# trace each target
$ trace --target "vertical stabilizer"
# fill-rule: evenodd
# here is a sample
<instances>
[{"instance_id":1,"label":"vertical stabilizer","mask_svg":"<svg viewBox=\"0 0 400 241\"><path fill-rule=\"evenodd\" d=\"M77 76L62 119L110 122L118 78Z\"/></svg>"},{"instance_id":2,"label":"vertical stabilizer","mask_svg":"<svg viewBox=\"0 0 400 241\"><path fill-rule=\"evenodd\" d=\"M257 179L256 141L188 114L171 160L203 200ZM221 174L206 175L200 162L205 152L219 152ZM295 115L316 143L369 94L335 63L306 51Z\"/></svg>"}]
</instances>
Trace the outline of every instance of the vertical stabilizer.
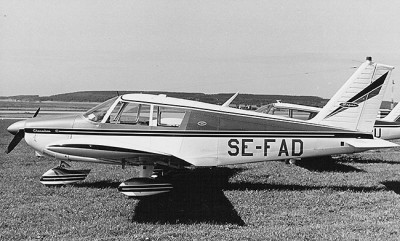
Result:
<instances>
[{"instance_id":1,"label":"vertical stabilizer","mask_svg":"<svg viewBox=\"0 0 400 241\"><path fill-rule=\"evenodd\" d=\"M380 120L385 121L394 122L398 120L400 116L400 101L391 111L387 116Z\"/></svg>"},{"instance_id":2,"label":"vertical stabilizer","mask_svg":"<svg viewBox=\"0 0 400 241\"><path fill-rule=\"evenodd\" d=\"M371 132L376 119L377 114L381 104L383 97L391 72L394 67L372 62L371 58L367 57L367 61L363 63L331 99L319 113L312 119L309 121L316 123L327 125L363 132Z\"/></svg>"}]
</instances>

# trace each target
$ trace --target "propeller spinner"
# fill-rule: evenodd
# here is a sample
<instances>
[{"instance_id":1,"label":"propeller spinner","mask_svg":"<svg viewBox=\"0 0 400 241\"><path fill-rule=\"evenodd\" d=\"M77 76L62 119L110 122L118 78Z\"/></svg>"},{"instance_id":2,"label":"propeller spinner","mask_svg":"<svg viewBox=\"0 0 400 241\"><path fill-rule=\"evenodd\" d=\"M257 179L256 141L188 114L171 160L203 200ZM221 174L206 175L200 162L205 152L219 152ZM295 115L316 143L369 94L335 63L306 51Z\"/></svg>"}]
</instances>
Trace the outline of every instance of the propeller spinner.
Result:
<instances>
[{"instance_id":1,"label":"propeller spinner","mask_svg":"<svg viewBox=\"0 0 400 241\"><path fill-rule=\"evenodd\" d=\"M14 123L7 128L7 131L14 135L14 137L8 146L6 151L4 152L7 154L11 152L18 144L24 137L25 135L24 129L26 121L24 119L23 121L19 121L15 123ZM40 108L38 108L32 118L35 118L38 114L40 110Z\"/></svg>"}]
</instances>

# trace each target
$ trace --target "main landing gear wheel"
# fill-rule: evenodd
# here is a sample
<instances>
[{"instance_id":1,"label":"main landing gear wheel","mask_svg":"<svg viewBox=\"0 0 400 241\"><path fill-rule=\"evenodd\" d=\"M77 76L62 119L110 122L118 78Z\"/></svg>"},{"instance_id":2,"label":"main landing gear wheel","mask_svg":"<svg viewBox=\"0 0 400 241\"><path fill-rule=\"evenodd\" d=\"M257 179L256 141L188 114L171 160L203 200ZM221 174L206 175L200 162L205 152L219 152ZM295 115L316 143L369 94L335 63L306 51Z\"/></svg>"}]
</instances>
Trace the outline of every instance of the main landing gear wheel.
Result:
<instances>
[{"instance_id":1,"label":"main landing gear wheel","mask_svg":"<svg viewBox=\"0 0 400 241\"><path fill-rule=\"evenodd\" d=\"M285 163L289 165L297 165L297 162L301 160L298 158L299 159L293 158L290 159L285 159Z\"/></svg>"},{"instance_id":2,"label":"main landing gear wheel","mask_svg":"<svg viewBox=\"0 0 400 241\"><path fill-rule=\"evenodd\" d=\"M46 186L63 185L75 183L83 180L86 178L90 171L90 169L74 170L70 170L65 168L70 166L70 165L63 161L61 161L59 166L57 166L49 170L42 175L40 179L40 182Z\"/></svg>"},{"instance_id":3,"label":"main landing gear wheel","mask_svg":"<svg viewBox=\"0 0 400 241\"><path fill-rule=\"evenodd\" d=\"M118 190L122 193L130 197L145 197L168 192L172 190L173 188L172 184L165 182L161 181L157 178L153 178L150 176L154 175L154 166L144 165L139 167L142 169L140 170L139 177L130 179L125 181L119 185Z\"/></svg>"}]
</instances>

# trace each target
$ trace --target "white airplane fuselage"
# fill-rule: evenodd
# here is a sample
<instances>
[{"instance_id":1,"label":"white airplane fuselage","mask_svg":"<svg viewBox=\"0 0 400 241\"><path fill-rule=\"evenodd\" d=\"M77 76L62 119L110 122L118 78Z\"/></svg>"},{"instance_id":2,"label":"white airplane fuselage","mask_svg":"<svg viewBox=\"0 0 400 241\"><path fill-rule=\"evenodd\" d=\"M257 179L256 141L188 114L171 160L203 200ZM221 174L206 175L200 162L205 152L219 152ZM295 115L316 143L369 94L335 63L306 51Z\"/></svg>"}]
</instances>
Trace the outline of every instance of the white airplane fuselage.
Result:
<instances>
[{"instance_id":1,"label":"white airplane fuselage","mask_svg":"<svg viewBox=\"0 0 400 241\"><path fill-rule=\"evenodd\" d=\"M359 152L374 148L390 147L385 143L374 146L377 142L370 133L363 133L315 124L304 121L278 117L265 114L196 102L184 101L182 105L136 99L121 100L136 103L140 105L147 105L149 110L168 108L184 113L178 125L167 125L159 124L163 121L160 117L156 124L155 110L145 115L145 121L128 124L94 121L83 115L55 118L35 118L26 120L18 124L20 129L23 124L26 142L38 152L64 160L116 164L126 163L136 165L148 162L154 163L161 162L173 165L215 166L265 161ZM160 110L157 115L162 116Z\"/></svg>"}]
</instances>

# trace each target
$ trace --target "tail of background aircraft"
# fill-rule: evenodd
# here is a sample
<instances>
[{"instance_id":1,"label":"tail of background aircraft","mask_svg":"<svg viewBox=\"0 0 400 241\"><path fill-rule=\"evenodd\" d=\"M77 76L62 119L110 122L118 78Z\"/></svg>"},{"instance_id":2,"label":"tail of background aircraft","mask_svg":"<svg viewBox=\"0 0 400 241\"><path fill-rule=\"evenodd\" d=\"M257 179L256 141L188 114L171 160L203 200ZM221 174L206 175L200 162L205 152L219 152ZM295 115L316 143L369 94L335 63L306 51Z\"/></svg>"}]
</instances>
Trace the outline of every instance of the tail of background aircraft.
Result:
<instances>
[{"instance_id":1,"label":"tail of background aircraft","mask_svg":"<svg viewBox=\"0 0 400 241\"><path fill-rule=\"evenodd\" d=\"M381 119L383 121L393 122L397 121L400 117L400 101L391 111L387 116Z\"/></svg>"},{"instance_id":2,"label":"tail of background aircraft","mask_svg":"<svg viewBox=\"0 0 400 241\"><path fill-rule=\"evenodd\" d=\"M363 63L351 77L347 81L314 118L309 121L316 123L333 126L341 128L363 132L371 132L377 116L390 75L394 67L372 62L371 58L367 56L367 61Z\"/></svg>"}]
</instances>

